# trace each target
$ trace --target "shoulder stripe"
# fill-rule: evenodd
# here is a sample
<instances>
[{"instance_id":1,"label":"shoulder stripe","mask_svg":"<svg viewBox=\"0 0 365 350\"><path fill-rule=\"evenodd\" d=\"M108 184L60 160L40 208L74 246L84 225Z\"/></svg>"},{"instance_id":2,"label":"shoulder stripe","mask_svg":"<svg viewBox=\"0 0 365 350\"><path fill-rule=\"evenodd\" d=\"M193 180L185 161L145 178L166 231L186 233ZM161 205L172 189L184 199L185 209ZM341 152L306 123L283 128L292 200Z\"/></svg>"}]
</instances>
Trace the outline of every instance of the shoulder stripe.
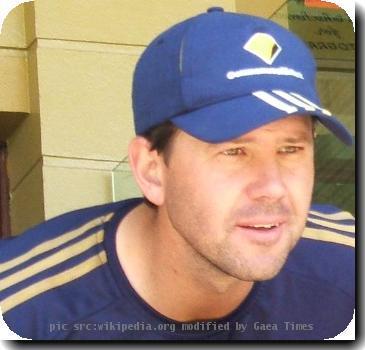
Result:
<instances>
[{"instance_id":1,"label":"shoulder stripe","mask_svg":"<svg viewBox=\"0 0 365 350\"><path fill-rule=\"evenodd\" d=\"M322 230L311 228L305 228L302 237L321 241L329 242L346 245L348 246L355 247L355 238L346 236L341 234L330 231Z\"/></svg>"},{"instance_id":2,"label":"shoulder stripe","mask_svg":"<svg viewBox=\"0 0 365 350\"><path fill-rule=\"evenodd\" d=\"M308 217L307 221L309 222L323 226L327 228L331 228L351 233L355 233L355 227L356 226L352 225L339 224L331 222L318 219L315 219L311 217Z\"/></svg>"},{"instance_id":3,"label":"shoulder stripe","mask_svg":"<svg viewBox=\"0 0 365 350\"><path fill-rule=\"evenodd\" d=\"M319 212L314 210L310 210L309 213L310 214L315 215L321 217L325 219L340 220L349 220L349 219L353 220L355 219L351 214L351 213L343 211L335 213L330 214L322 213L324 212Z\"/></svg>"},{"instance_id":4,"label":"shoulder stripe","mask_svg":"<svg viewBox=\"0 0 365 350\"><path fill-rule=\"evenodd\" d=\"M114 213L110 213L110 214L102 216L92 220L80 227L74 230L68 232L54 239L43 242L26 253L20 256L6 262L0 264L0 274L41 254L64 244L80 236L90 229L94 227L102 224L107 221L112 217Z\"/></svg>"},{"instance_id":5,"label":"shoulder stripe","mask_svg":"<svg viewBox=\"0 0 365 350\"><path fill-rule=\"evenodd\" d=\"M107 259L105 251L100 252L102 253L97 254L81 263L73 267L58 274L38 282L6 298L2 301L0 303L3 314L9 311L15 307L35 297L40 294L70 282L79 278L106 263Z\"/></svg>"},{"instance_id":6,"label":"shoulder stripe","mask_svg":"<svg viewBox=\"0 0 365 350\"><path fill-rule=\"evenodd\" d=\"M86 251L92 247L102 242L104 235L104 230L99 230L99 231L83 240L65 248L56 253L53 254L48 257L21 270L7 277L0 280L0 292L7 288L27 279L39 273L57 265L78 255Z\"/></svg>"}]
</instances>

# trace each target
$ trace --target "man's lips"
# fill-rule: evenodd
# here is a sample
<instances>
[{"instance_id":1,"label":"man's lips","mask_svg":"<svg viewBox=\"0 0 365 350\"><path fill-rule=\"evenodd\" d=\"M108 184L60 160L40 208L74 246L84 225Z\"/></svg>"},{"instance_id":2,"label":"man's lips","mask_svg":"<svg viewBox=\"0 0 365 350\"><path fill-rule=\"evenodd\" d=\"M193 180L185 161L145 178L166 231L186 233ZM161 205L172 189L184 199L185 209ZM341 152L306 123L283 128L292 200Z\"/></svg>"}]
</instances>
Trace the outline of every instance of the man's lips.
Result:
<instances>
[{"instance_id":1,"label":"man's lips","mask_svg":"<svg viewBox=\"0 0 365 350\"><path fill-rule=\"evenodd\" d=\"M285 221L281 219L279 220L267 220L263 221L247 222L243 222L236 225L236 232L244 237L249 239L252 242L259 244L270 245L274 244L278 242L284 231Z\"/></svg>"},{"instance_id":2,"label":"man's lips","mask_svg":"<svg viewBox=\"0 0 365 350\"><path fill-rule=\"evenodd\" d=\"M271 229L279 226L281 224L277 223L274 223L276 224L263 224L247 225L240 225L240 227L258 229L262 230Z\"/></svg>"},{"instance_id":3,"label":"man's lips","mask_svg":"<svg viewBox=\"0 0 365 350\"><path fill-rule=\"evenodd\" d=\"M257 219L248 221L244 221L238 222L236 226L243 228L251 229L266 230L276 228L282 225L286 222L286 219L282 218L267 218L263 219Z\"/></svg>"}]
</instances>

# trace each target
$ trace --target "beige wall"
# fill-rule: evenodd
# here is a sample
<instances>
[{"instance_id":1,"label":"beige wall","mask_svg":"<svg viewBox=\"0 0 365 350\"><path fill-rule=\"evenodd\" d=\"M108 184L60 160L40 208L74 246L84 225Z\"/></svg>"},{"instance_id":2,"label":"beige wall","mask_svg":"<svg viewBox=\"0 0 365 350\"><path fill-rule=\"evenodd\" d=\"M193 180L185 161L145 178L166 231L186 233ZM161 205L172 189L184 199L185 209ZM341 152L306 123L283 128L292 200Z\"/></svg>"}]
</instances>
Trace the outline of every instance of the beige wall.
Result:
<instances>
[{"instance_id":1,"label":"beige wall","mask_svg":"<svg viewBox=\"0 0 365 350\"><path fill-rule=\"evenodd\" d=\"M251 15L263 17L267 18L271 18L277 11L284 9L286 4L287 0L276 0L266 1L268 0L258 1L236 0L235 3L237 12L245 13Z\"/></svg>"},{"instance_id":2,"label":"beige wall","mask_svg":"<svg viewBox=\"0 0 365 350\"><path fill-rule=\"evenodd\" d=\"M237 11L268 17L283 6L284 0L104 0L37 0L16 7L6 18L0 39L0 138L7 140L9 153L8 166L11 194L11 218L13 234L17 234L29 227L51 217L73 209L107 202L139 194L126 160L128 143L133 136L133 127L131 101L131 85L132 73L137 60L146 45L161 31L181 20L204 11L211 6L222 6L227 11Z\"/></svg>"},{"instance_id":3,"label":"beige wall","mask_svg":"<svg viewBox=\"0 0 365 350\"><path fill-rule=\"evenodd\" d=\"M235 0L106 0L37 0L16 7L6 18L0 38L0 136L7 141L9 154L8 165L11 194L11 218L13 235L43 220L73 209L107 202L113 199L112 179L113 169L123 166L127 174L123 192L132 195L138 192L132 182L127 164L121 161L126 158L127 145L133 134L131 99L131 77L137 59L150 40L161 31L179 21L206 10L209 6L222 6L228 11L235 11L236 4Z\"/></svg>"}]
</instances>

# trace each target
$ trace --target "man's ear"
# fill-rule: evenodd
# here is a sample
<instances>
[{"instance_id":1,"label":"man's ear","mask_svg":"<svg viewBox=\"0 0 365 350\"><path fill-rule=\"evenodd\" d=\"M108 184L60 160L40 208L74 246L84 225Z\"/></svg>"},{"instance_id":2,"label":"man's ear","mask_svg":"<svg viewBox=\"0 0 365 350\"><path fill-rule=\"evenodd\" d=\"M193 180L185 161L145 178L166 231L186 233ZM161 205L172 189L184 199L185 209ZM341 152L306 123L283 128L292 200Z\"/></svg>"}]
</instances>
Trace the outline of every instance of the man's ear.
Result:
<instances>
[{"instance_id":1,"label":"man's ear","mask_svg":"<svg viewBox=\"0 0 365 350\"><path fill-rule=\"evenodd\" d=\"M146 198L152 203L158 206L162 204L164 200L163 169L165 164L161 155L160 156L156 150L150 150L151 144L145 137L137 136L130 142L128 152L130 165L134 175L134 177L137 182L139 187Z\"/></svg>"}]
</instances>

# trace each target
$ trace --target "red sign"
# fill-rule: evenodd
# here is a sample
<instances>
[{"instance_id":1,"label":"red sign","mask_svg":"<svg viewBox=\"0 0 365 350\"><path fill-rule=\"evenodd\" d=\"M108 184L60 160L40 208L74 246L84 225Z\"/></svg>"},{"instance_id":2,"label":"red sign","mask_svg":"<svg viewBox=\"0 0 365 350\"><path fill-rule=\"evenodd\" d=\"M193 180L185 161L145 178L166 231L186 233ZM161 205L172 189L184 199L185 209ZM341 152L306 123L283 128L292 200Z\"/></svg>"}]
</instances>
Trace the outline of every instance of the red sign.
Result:
<instances>
[{"instance_id":1,"label":"red sign","mask_svg":"<svg viewBox=\"0 0 365 350\"><path fill-rule=\"evenodd\" d=\"M304 3L306 7L319 8L329 8L340 9L342 8L335 4L334 3L321 0L305 0Z\"/></svg>"}]
</instances>

